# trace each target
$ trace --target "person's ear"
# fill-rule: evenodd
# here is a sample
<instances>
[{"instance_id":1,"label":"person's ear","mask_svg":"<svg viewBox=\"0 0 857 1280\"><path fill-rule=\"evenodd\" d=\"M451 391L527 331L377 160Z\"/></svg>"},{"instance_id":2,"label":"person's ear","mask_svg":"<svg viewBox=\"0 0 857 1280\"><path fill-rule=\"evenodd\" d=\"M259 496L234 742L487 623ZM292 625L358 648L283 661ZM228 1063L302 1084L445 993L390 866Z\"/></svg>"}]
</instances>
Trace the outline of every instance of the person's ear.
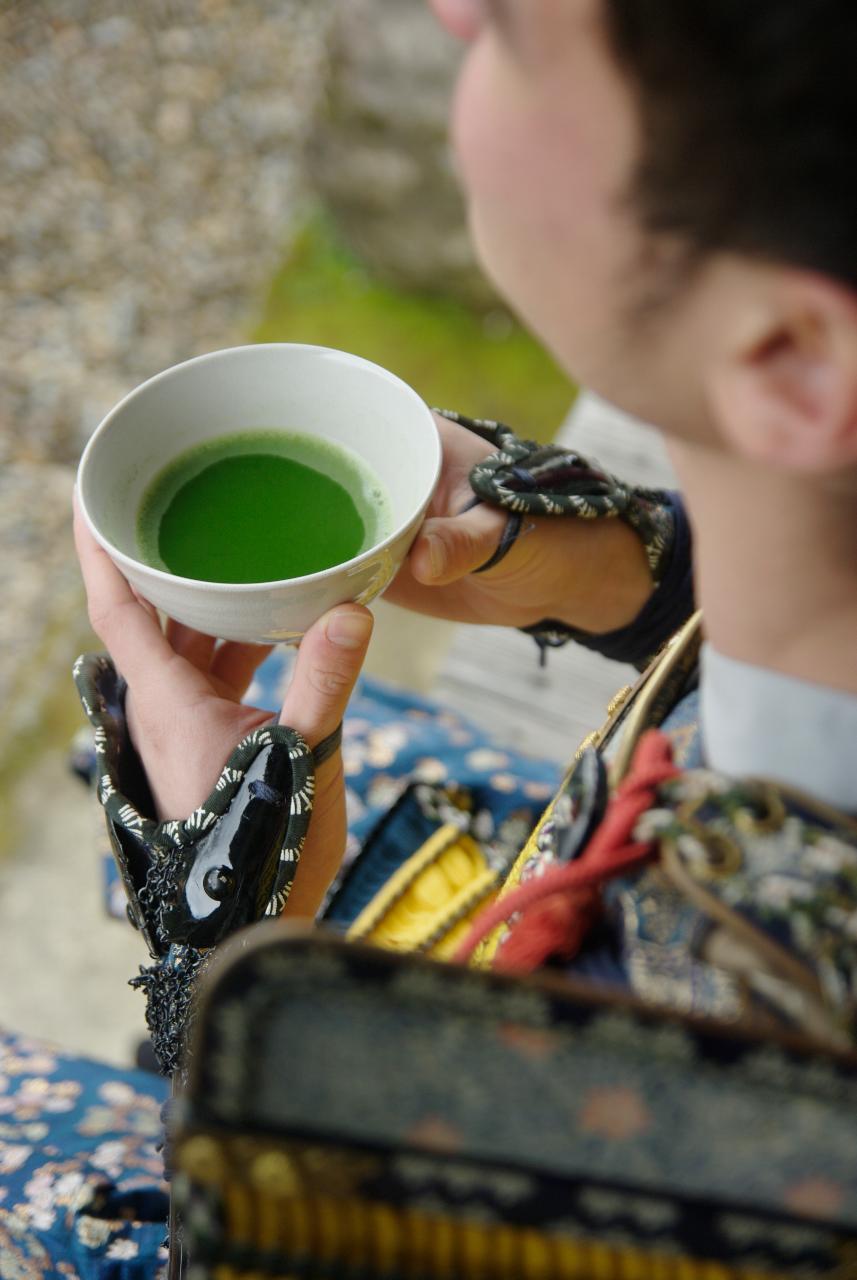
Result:
<instances>
[{"instance_id":1,"label":"person's ear","mask_svg":"<svg viewBox=\"0 0 857 1280\"><path fill-rule=\"evenodd\" d=\"M722 433L734 451L764 463L799 471L822 473L857 464L857 296L835 282L810 273L772 268L763 305L755 309L740 338L712 372L709 395Z\"/></svg>"}]
</instances>

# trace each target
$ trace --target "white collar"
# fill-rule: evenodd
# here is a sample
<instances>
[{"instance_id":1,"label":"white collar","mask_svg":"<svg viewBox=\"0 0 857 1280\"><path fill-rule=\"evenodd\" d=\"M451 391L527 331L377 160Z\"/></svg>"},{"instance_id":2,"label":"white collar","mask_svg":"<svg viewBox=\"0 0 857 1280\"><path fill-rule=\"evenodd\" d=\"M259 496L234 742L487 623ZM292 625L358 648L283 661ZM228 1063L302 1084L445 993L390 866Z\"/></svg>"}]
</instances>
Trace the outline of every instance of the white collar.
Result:
<instances>
[{"instance_id":1,"label":"white collar","mask_svg":"<svg viewBox=\"0 0 857 1280\"><path fill-rule=\"evenodd\" d=\"M811 683L727 657L705 644L702 651L700 714L703 753L709 766L726 774L762 777L796 787L837 808L857 813L857 696L824 685Z\"/></svg>"}]
</instances>

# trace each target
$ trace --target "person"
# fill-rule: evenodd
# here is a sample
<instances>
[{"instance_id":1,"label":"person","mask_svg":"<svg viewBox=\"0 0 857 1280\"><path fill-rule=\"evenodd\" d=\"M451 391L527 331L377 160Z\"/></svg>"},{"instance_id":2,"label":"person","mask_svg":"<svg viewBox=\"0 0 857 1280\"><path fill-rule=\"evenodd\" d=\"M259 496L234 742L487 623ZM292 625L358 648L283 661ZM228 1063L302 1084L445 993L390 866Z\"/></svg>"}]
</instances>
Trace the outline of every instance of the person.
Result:
<instances>
[{"instance_id":1,"label":"person","mask_svg":"<svg viewBox=\"0 0 857 1280\"><path fill-rule=\"evenodd\" d=\"M851 531L857 455L857 314L847 214L855 194L848 164L830 161L849 116L847 78L836 75L855 19L839 4L786 17L773 0L748 16L720 0L700 19L676 5L648 7L639 0L578 0L568 5L436 0L437 17L468 44L452 114L452 138L477 251L495 283L567 370L587 386L664 431L693 530L696 592L707 634L698 694L704 762L716 770L771 778L844 810L855 808L849 745L857 680L847 641L857 610ZM533 518L534 530L487 572L478 573L504 530L506 512L483 503L466 512L471 469L491 452L491 442L443 420L444 472L427 520L388 598L408 607L452 618L533 627L547 617L589 636L619 632L637 620L657 592L643 543L630 521ZM198 806L250 714L203 688L198 666L225 661L208 642L174 629L163 639L103 555L83 539L80 545L94 623L128 680L132 732L161 812L173 818ZM318 633L309 633L284 715L297 719L311 745L332 728L358 670L364 646L324 650L337 697L312 692ZM342 783L334 761L320 775L321 795L289 910L312 911L342 852ZM355 628L369 623L355 606L343 614ZM300 716L304 672L313 713ZM797 105L787 138L779 132L793 102Z\"/></svg>"},{"instance_id":2,"label":"person","mask_svg":"<svg viewBox=\"0 0 857 1280\"><path fill-rule=\"evenodd\" d=\"M687 893L658 898L658 910L698 911L701 894L722 922L743 915L759 945L732 961L720 946L699 957L687 948L661 969L639 906L653 885L647 869L610 867L600 882L614 933L605 953L568 945L572 926L560 880L542 875L554 898L517 899L544 850L531 846L509 879L525 924L532 906L539 919L510 950L520 968L558 958L583 972L609 958L610 977L656 1002L705 1014L794 1026L834 1045L853 1044L857 922L855 858L857 676L852 639L857 619L857 566L852 547L857 479L857 263L852 246L857 187L850 161L855 89L847 61L857 36L857 12L842 0L758 0L752 7L726 0L431 0L438 19L467 44L452 115L453 145L478 255L499 289L572 377L664 432L693 533L695 591L706 629L698 686L690 703L701 770L680 774L659 745L644 761L670 821L695 788L719 799L707 819L738 853L725 898L697 822L674 871ZM444 470L427 519L388 598L409 608L450 618L538 629L546 618L591 641L629 631L662 592L643 541L630 520L532 519L533 530L483 573L507 525L507 512L484 502L468 510L471 471L493 452L490 441L443 419ZM182 819L204 802L236 742L266 714L237 701L261 655L168 626L166 632L79 525L78 544L93 624L127 682L127 723L160 819ZM368 643L371 617L354 604L323 618L306 636L280 717L315 746L339 724ZM318 799L286 912L314 916L344 850L342 763L335 753L318 768ZM812 975L806 1000L778 987L782 949ZM482 960L501 957L516 930L502 932L502 905ZM736 874L759 852L762 833L769 861L756 877Z\"/></svg>"},{"instance_id":3,"label":"person","mask_svg":"<svg viewBox=\"0 0 857 1280\"><path fill-rule=\"evenodd\" d=\"M718 683L749 679L759 699L773 682L805 695L807 684L857 695L857 678L848 642L857 609L851 538L857 435L855 269L847 231L854 186L847 163L823 162L850 120L848 78L838 76L854 19L839 3L785 17L780 4L763 4L751 21L732 4L711 4L708 20L686 15L682 6L583 0L567 5L436 0L438 17L470 44L453 115L453 140L476 244L489 275L559 360L583 384L664 430L694 527L698 594ZM453 520L471 463L491 450L479 441L447 432L447 468L431 514L389 598L443 616L519 625L550 613L593 632L631 621L650 588L638 541L625 523L545 522L488 575L468 577L496 542L504 516L484 506ZM195 807L248 720L201 691L195 665L205 665L211 644L176 630L160 641L99 551L83 545L93 621L129 680L133 734L161 808L177 815ZM323 627L308 637L296 683L311 699L306 720L293 692L286 709L311 740L339 715L365 649L365 637L337 649ZM705 745L708 761L743 773L750 768L767 775L769 754L804 736L797 696L777 699L780 715L798 717L795 733L760 734L736 762L716 738ZM854 798L844 752L823 764L816 753L797 752L798 776L782 777L846 807ZM326 880L341 843L317 811L306 876ZM332 693L320 693L310 655L322 652ZM368 634L369 620L356 606L336 616ZM181 737L163 743L164 721L181 727ZM781 126L792 100L799 105L785 135Z\"/></svg>"}]
</instances>

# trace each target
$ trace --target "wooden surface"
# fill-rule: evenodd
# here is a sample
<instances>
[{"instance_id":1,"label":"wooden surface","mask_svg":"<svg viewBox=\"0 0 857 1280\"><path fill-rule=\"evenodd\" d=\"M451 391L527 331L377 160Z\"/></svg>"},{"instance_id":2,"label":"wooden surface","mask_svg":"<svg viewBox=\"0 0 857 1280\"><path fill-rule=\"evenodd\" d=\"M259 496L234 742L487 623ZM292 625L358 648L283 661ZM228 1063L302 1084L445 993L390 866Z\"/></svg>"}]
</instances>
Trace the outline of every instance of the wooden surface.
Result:
<instances>
[{"instance_id":1,"label":"wooden surface","mask_svg":"<svg viewBox=\"0 0 857 1280\"><path fill-rule=\"evenodd\" d=\"M635 671L570 644L549 654L546 668L539 669L537 648L530 638L514 630L461 625L455 629L430 691L486 729L503 745L564 762L570 759L580 740L604 718L606 706L617 690L637 676ZM558 437L618 474L637 483L661 487L675 486L674 476L659 436L593 396L581 396Z\"/></svg>"}]
</instances>

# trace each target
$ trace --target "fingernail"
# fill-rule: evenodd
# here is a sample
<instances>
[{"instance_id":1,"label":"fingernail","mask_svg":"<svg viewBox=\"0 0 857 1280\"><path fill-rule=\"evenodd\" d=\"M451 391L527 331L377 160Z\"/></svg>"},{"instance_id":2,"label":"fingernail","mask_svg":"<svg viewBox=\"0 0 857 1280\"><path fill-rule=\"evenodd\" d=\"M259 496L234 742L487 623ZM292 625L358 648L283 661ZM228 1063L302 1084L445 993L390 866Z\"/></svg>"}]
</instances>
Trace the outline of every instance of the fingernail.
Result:
<instances>
[{"instance_id":1,"label":"fingernail","mask_svg":"<svg viewBox=\"0 0 857 1280\"><path fill-rule=\"evenodd\" d=\"M425 535L428 546L432 576L439 577L443 575L447 564L447 551L444 541L436 535L430 533Z\"/></svg>"},{"instance_id":2,"label":"fingernail","mask_svg":"<svg viewBox=\"0 0 857 1280\"><path fill-rule=\"evenodd\" d=\"M346 649L356 649L362 647L366 642L372 627L372 616L362 612L358 613L350 610L337 612L331 616L326 625L326 635L331 642Z\"/></svg>"}]
</instances>

